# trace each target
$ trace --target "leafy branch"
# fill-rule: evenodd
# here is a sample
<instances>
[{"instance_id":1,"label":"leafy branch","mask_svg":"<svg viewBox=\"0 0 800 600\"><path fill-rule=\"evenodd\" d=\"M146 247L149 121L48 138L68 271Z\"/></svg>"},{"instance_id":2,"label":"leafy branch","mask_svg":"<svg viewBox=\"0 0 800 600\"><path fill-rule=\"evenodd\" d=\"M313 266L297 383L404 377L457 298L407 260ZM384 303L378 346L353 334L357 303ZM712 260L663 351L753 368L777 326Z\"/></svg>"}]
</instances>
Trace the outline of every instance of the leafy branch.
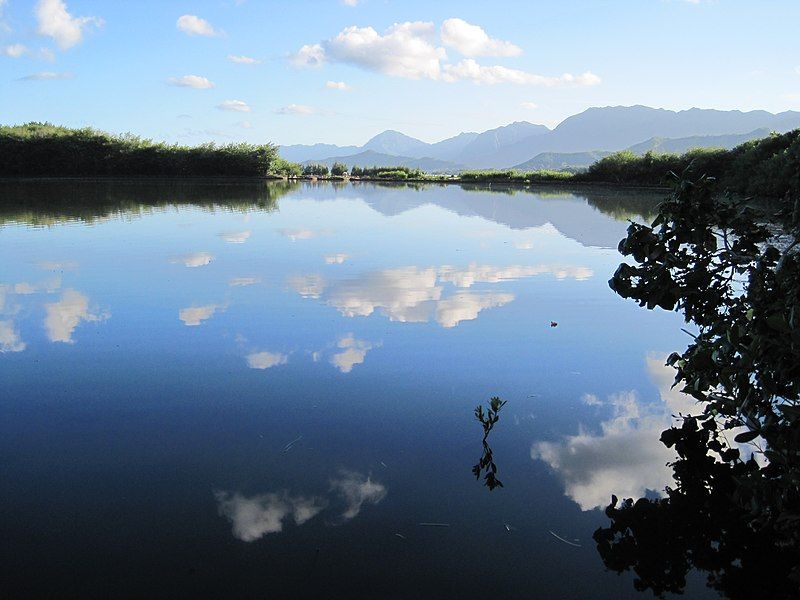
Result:
<instances>
[{"instance_id":1,"label":"leafy branch","mask_svg":"<svg viewBox=\"0 0 800 600\"><path fill-rule=\"evenodd\" d=\"M492 397L489 402L488 408L485 413L482 405L478 405L474 412L476 419L482 424L484 432L482 441L483 449L483 453L478 463L472 467L472 472L478 480L483 472L484 474L484 483L491 491L498 487L503 487L502 483L496 476L497 468L494 462L492 449L488 442L488 437L495 424L499 421L499 411L506 403L506 401L501 401L499 397Z\"/></svg>"}]
</instances>

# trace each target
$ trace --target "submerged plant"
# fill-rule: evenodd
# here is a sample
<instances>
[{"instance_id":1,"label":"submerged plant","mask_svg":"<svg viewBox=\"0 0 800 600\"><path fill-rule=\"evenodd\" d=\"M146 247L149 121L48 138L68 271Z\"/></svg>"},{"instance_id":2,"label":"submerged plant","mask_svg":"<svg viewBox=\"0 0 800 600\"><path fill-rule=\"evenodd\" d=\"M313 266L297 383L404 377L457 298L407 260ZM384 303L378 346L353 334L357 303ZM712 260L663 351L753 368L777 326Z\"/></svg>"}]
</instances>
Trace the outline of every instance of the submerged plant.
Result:
<instances>
[{"instance_id":1,"label":"submerged plant","mask_svg":"<svg viewBox=\"0 0 800 600\"><path fill-rule=\"evenodd\" d=\"M478 463L472 467L472 472L478 480L484 471L484 483L491 491L498 487L503 487L502 482L496 477L497 469L493 459L493 453L491 448L487 441L489 434L494 426L499 420L499 411L506 403L506 401L501 401L499 397L492 397L489 402L487 411L485 413L482 405L478 405L474 412L476 419L481 422L484 432L482 441L483 449L483 453Z\"/></svg>"}]
</instances>

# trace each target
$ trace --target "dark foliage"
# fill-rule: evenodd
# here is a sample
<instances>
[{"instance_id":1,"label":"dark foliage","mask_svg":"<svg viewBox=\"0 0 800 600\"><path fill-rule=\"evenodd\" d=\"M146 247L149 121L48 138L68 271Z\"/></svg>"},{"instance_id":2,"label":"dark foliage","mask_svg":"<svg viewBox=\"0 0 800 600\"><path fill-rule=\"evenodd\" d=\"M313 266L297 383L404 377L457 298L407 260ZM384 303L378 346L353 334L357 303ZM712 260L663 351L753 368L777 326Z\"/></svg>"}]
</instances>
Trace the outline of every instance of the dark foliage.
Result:
<instances>
[{"instance_id":1,"label":"dark foliage","mask_svg":"<svg viewBox=\"0 0 800 600\"><path fill-rule=\"evenodd\" d=\"M718 197L714 181L704 178L695 183L681 182L672 197L663 203L651 227L631 223L619 252L634 259L637 265L621 264L609 284L617 293L651 309L679 310L699 331L684 353L672 353L667 362L676 369L676 385L701 403L701 417L683 417L683 425L663 432L661 441L676 450L680 458L672 465L677 486L662 500L626 500L618 509L616 497L607 511L612 526L595 532L598 549L608 567L618 571L634 569L638 576L637 587L660 593L681 591L688 570L693 567L709 572L709 584L731 597L797 597L800 592L800 260L797 237L800 232L800 201L785 201L783 210L769 218L744 203ZM744 459L737 444L750 444L763 460ZM776 225L783 237L774 236Z\"/></svg>"},{"instance_id":2,"label":"dark foliage","mask_svg":"<svg viewBox=\"0 0 800 600\"><path fill-rule=\"evenodd\" d=\"M506 403L506 401L502 401L497 397L491 397L488 409L484 414L483 405L478 405L474 412L477 420L481 422L484 432L482 441L483 453L478 463L472 467L472 472L478 480L484 471L484 484L488 487L490 491L498 487L503 487L502 482L496 477L497 469L493 459L493 452L487 441L489 434L499 419L499 411Z\"/></svg>"}]
</instances>

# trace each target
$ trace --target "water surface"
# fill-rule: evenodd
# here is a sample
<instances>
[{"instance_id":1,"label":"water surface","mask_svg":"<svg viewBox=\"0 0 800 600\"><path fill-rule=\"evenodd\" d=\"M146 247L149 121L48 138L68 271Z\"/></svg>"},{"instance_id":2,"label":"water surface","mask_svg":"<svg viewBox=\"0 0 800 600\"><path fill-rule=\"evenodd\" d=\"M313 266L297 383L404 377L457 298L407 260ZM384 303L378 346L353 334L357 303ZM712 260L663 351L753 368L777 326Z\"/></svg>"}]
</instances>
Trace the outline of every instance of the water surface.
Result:
<instances>
[{"instance_id":1,"label":"water surface","mask_svg":"<svg viewBox=\"0 0 800 600\"><path fill-rule=\"evenodd\" d=\"M632 577L606 573L590 539L611 496L654 495L668 483L671 454L657 442L670 417L691 404L669 388L674 375L662 365L666 354L687 345L678 315L646 311L615 296L606 283L621 259L615 249L629 222L651 217L658 194L538 188L519 190L439 186L36 182L0 184L0 460L2 585L20 595L64 597L308 597L634 598ZM472 476L471 467L480 458L482 430L471 411L495 394L508 401L490 438L503 487L491 492ZM689 596L707 594L695 581Z\"/></svg>"}]
</instances>

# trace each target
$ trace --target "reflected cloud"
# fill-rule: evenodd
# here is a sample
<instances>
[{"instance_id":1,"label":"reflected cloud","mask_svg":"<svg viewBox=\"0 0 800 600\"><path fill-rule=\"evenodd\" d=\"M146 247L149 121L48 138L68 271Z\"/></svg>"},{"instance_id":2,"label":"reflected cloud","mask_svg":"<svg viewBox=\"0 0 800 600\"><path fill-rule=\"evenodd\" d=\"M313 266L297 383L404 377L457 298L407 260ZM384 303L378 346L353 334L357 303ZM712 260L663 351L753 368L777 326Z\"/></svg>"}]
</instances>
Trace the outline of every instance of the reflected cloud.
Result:
<instances>
[{"instance_id":1,"label":"reflected cloud","mask_svg":"<svg viewBox=\"0 0 800 600\"><path fill-rule=\"evenodd\" d=\"M44 261L39 263L39 267L44 270L52 270L56 271L71 270L77 269L79 265L76 261Z\"/></svg>"},{"instance_id":2,"label":"reflected cloud","mask_svg":"<svg viewBox=\"0 0 800 600\"><path fill-rule=\"evenodd\" d=\"M514 245L516 249L523 250L529 250L534 248L534 246L533 242L529 241L519 241L521 242L516 242Z\"/></svg>"},{"instance_id":3,"label":"reflected cloud","mask_svg":"<svg viewBox=\"0 0 800 600\"><path fill-rule=\"evenodd\" d=\"M45 304L46 311L45 328L49 339L54 342L73 343L72 334L81 321L102 321L109 318L110 314L106 312L94 312L89 309L89 301L86 296L72 289L64 290L61 298L58 302Z\"/></svg>"},{"instance_id":4,"label":"reflected cloud","mask_svg":"<svg viewBox=\"0 0 800 600\"><path fill-rule=\"evenodd\" d=\"M286 364L288 361L288 356L281 353L276 353L265 351L249 354L247 357L248 366L253 369L258 369L265 370L280 365Z\"/></svg>"},{"instance_id":5,"label":"reflected cloud","mask_svg":"<svg viewBox=\"0 0 800 600\"><path fill-rule=\"evenodd\" d=\"M324 498L289 495L288 491L283 491L248 497L240 494L221 491L215 492L219 514L227 518L233 525L232 530L234 537L245 542L252 542L266 535L282 531L285 522L291 520L297 525L301 525L310 520L326 508L327 502Z\"/></svg>"},{"instance_id":6,"label":"reflected cloud","mask_svg":"<svg viewBox=\"0 0 800 600\"><path fill-rule=\"evenodd\" d=\"M552 274L558 279L572 278L578 280L584 280L590 278L594 275L593 271L586 267L562 265L548 265L495 267L487 265L479 265L472 263L467 269L459 269L449 266L444 266L439 269L439 277L441 281L449 282L458 287L467 288L476 283L496 283L515 280L545 274Z\"/></svg>"},{"instance_id":7,"label":"reflected cloud","mask_svg":"<svg viewBox=\"0 0 800 600\"><path fill-rule=\"evenodd\" d=\"M670 426L674 415L691 413L697 408L693 399L671 388L674 378L674 369L664 365L665 357L653 354L646 358L647 371L654 383L658 386L662 404L642 403L634 390L611 395L607 402L601 402L594 394L586 394L582 399L584 403L591 406L604 405L612 407L613 417L600 423L600 434L588 433L581 427L577 435L567 436L560 442L535 442L531 448L531 458L546 462L564 481L565 493L584 510L604 507L609 503L612 493L622 497L642 497L649 491L662 494L665 487L672 482L672 470L666 465L675 459L675 451L665 447L659 440L661 432Z\"/></svg>"},{"instance_id":8,"label":"reflected cloud","mask_svg":"<svg viewBox=\"0 0 800 600\"><path fill-rule=\"evenodd\" d=\"M386 487L378 482L372 481L370 477L354 472L342 470L339 478L331 480L331 490L341 495L347 505L341 516L345 521L355 518L360 512L365 503L375 505L384 499L387 493Z\"/></svg>"},{"instance_id":9,"label":"reflected cloud","mask_svg":"<svg viewBox=\"0 0 800 600\"><path fill-rule=\"evenodd\" d=\"M26 345L21 339L14 327L14 323L10 320L0 320L0 353L13 352L20 352L26 349Z\"/></svg>"},{"instance_id":10,"label":"reflected cloud","mask_svg":"<svg viewBox=\"0 0 800 600\"><path fill-rule=\"evenodd\" d=\"M187 267L191 268L195 268L208 265L212 262L213 256L207 252L198 252L173 258L170 262L177 264L182 264Z\"/></svg>"},{"instance_id":11,"label":"reflected cloud","mask_svg":"<svg viewBox=\"0 0 800 600\"><path fill-rule=\"evenodd\" d=\"M324 256L324 260L326 264L342 264L351 257L345 253L335 253L337 254L328 255Z\"/></svg>"},{"instance_id":12,"label":"reflected cloud","mask_svg":"<svg viewBox=\"0 0 800 600\"><path fill-rule=\"evenodd\" d=\"M482 293L462 292L438 302L436 309L436 320L442 327L451 328L456 326L463 321L476 319L481 310L502 306L514 300L515 295L507 293Z\"/></svg>"},{"instance_id":13,"label":"reflected cloud","mask_svg":"<svg viewBox=\"0 0 800 600\"><path fill-rule=\"evenodd\" d=\"M380 344L375 345L370 342L363 340L358 340L350 333L338 340L337 347L343 350L335 354L331 358L331 364L337 368L343 373L347 373L351 372L354 366L363 363L369 350L380 346Z\"/></svg>"},{"instance_id":14,"label":"reflected cloud","mask_svg":"<svg viewBox=\"0 0 800 600\"><path fill-rule=\"evenodd\" d=\"M288 238L293 242L301 240L308 240L323 235L331 234L331 229L314 230L303 228L283 228L277 230L281 235Z\"/></svg>"},{"instance_id":15,"label":"reflected cloud","mask_svg":"<svg viewBox=\"0 0 800 600\"><path fill-rule=\"evenodd\" d=\"M307 274L309 275L292 276L287 281L288 285L296 292L304 298L309 298L316 299L320 298L326 288L326 284L322 276L315 274Z\"/></svg>"},{"instance_id":16,"label":"reflected cloud","mask_svg":"<svg viewBox=\"0 0 800 600\"><path fill-rule=\"evenodd\" d=\"M355 279L327 282L318 274L290 277L287 284L302 296L317 299L324 297L327 304L336 308L346 317L368 316L377 311L392 321L407 322L428 322L433 318L444 327L453 327L466 320L473 320L483 310L504 305L514 300L514 294L490 292L472 293L462 292L443 299L444 283L460 288L468 288L480 283L501 283L548 273L559 279L572 278L578 280L588 279L595 274L587 267L563 265L548 265L496 267L474 263L465 268L449 266L421 268L416 266L395 268L363 274Z\"/></svg>"},{"instance_id":17,"label":"reflected cloud","mask_svg":"<svg viewBox=\"0 0 800 600\"><path fill-rule=\"evenodd\" d=\"M199 326L203 321L207 320L213 316L217 309L222 307L219 305L211 304L205 306L182 308L179 312L179 319L184 322L186 326Z\"/></svg>"},{"instance_id":18,"label":"reflected cloud","mask_svg":"<svg viewBox=\"0 0 800 600\"><path fill-rule=\"evenodd\" d=\"M228 243L241 244L245 243L250 237L252 233L251 229L246 231L236 232L225 232L219 235L224 241Z\"/></svg>"},{"instance_id":19,"label":"reflected cloud","mask_svg":"<svg viewBox=\"0 0 800 600\"><path fill-rule=\"evenodd\" d=\"M246 278L236 278L229 280L228 285L231 287L239 287L248 286L260 283L260 278L255 278L250 277Z\"/></svg>"}]
</instances>

